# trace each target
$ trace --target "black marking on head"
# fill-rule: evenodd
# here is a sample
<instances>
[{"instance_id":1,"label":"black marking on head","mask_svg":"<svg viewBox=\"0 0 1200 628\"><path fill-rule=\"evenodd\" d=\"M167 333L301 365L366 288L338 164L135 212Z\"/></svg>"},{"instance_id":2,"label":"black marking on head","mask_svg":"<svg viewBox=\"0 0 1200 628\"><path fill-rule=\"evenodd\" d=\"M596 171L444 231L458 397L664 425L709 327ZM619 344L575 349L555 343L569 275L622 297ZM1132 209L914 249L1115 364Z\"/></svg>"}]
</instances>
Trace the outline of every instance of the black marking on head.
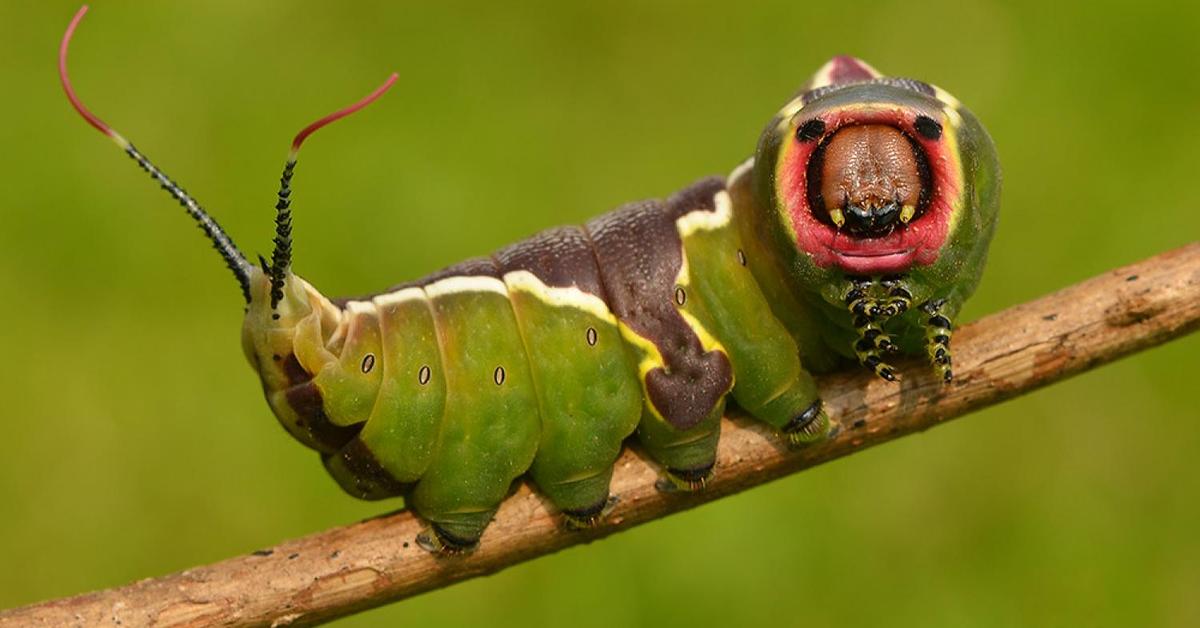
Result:
<instances>
[{"instance_id":1,"label":"black marking on head","mask_svg":"<svg viewBox=\"0 0 1200 628\"><path fill-rule=\"evenodd\" d=\"M363 359L361 365L361 370L365 375L371 372L375 365L376 359L373 353L368 353Z\"/></svg>"},{"instance_id":2,"label":"black marking on head","mask_svg":"<svg viewBox=\"0 0 1200 628\"><path fill-rule=\"evenodd\" d=\"M505 369L501 366L497 366L493 374L493 379L496 385L499 386L503 384L506 378L506 374Z\"/></svg>"},{"instance_id":3,"label":"black marking on head","mask_svg":"<svg viewBox=\"0 0 1200 628\"><path fill-rule=\"evenodd\" d=\"M674 295L675 301L679 306L685 305L686 301L686 292L682 286L676 286Z\"/></svg>"},{"instance_id":4,"label":"black marking on head","mask_svg":"<svg viewBox=\"0 0 1200 628\"><path fill-rule=\"evenodd\" d=\"M431 376L431 369L428 365L424 365L419 368L418 374L418 383L423 386L429 383Z\"/></svg>"},{"instance_id":5,"label":"black marking on head","mask_svg":"<svg viewBox=\"0 0 1200 628\"><path fill-rule=\"evenodd\" d=\"M277 313L273 313L272 316L272 320L278 320L280 319L280 315Z\"/></svg>"},{"instance_id":6,"label":"black marking on head","mask_svg":"<svg viewBox=\"0 0 1200 628\"><path fill-rule=\"evenodd\" d=\"M826 127L826 123L822 120L818 118L814 118L807 121L798 127L796 133L796 137L798 141L805 142L812 141L820 137L825 131Z\"/></svg>"},{"instance_id":7,"label":"black marking on head","mask_svg":"<svg viewBox=\"0 0 1200 628\"><path fill-rule=\"evenodd\" d=\"M738 261L741 266L747 266L747 259L745 254L742 249L737 249L737 257Z\"/></svg>"},{"instance_id":8,"label":"black marking on head","mask_svg":"<svg viewBox=\"0 0 1200 628\"><path fill-rule=\"evenodd\" d=\"M936 140L940 138L942 133L942 126L931 117L923 115L918 115L914 123L914 126L918 133L927 139L932 140Z\"/></svg>"},{"instance_id":9,"label":"black marking on head","mask_svg":"<svg viewBox=\"0 0 1200 628\"><path fill-rule=\"evenodd\" d=\"M598 335L596 330L592 327L588 327L586 331L586 341L589 346L596 346L598 339Z\"/></svg>"}]
</instances>

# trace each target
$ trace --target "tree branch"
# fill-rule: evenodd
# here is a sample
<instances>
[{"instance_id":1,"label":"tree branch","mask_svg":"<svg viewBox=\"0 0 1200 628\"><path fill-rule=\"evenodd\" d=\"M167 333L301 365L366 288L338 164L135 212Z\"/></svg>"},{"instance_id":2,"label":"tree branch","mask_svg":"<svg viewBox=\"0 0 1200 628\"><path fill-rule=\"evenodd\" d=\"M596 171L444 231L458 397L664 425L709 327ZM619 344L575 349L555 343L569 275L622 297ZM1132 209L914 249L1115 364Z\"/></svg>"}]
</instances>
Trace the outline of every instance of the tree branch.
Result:
<instances>
[{"instance_id":1,"label":"tree branch","mask_svg":"<svg viewBox=\"0 0 1200 628\"><path fill-rule=\"evenodd\" d=\"M723 423L715 477L705 490L697 494L660 493L655 487L660 471L636 451L626 451L617 462L611 490L619 500L607 522L588 532L566 531L544 501L524 485L504 503L473 555L435 558L412 542L423 524L404 511L283 543L271 549L120 587L0 612L0 626L61 625L264 625L305 624L334 618L422 593L617 532L946 421L1194 331L1200 326L1200 243L1194 243L981 319L958 332L954 337L956 380L944 388L922 363L904 363L899 385L883 382L862 369L821 378L820 387L839 432L828 442L795 452L784 448L767 427L736 416Z\"/></svg>"}]
</instances>

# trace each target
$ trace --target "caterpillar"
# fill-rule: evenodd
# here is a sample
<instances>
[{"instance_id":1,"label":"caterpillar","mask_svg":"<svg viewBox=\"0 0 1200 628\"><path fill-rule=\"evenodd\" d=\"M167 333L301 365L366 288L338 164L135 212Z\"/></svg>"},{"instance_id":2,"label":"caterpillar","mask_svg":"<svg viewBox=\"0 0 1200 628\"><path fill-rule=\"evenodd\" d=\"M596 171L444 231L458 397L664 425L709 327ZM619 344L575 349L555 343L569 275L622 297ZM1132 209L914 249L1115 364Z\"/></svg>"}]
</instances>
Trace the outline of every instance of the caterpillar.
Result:
<instances>
[{"instance_id":1,"label":"caterpillar","mask_svg":"<svg viewBox=\"0 0 1200 628\"><path fill-rule=\"evenodd\" d=\"M612 504L609 488L614 462L631 437L664 469L670 488L700 491L713 474L720 420L730 404L776 429L784 443L799 447L827 439L833 428L812 376L857 362L887 381L897 381L892 355L924 355L937 376L951 383L953 320L978 283L999 210L1000 168L994 145L979 121L949 93L922 81L884 76L862 60L838 55L822 66L768 122L751 157L723 177L706 177L663 199L629 203L579 226L553 228L498 250L372 295L330 299L292 271L292 182L300 146L317 130L372 103L395 83L395 74L366 98L308 125L294 138L278 190L273 254L252 264L205 209L127 140L89 111L75 94L67 73L67 48L87 6L70 22L59 48L59 74L69 102L88 123L109 137L189 213L238 280L246 305L241 343L276 418L291 436L317 453L328 472L347 493L366 500L403 496L406 505L429 524L417 541L430 552L455 553L473 550L513 482L527 476L574 528L598 525Z\"/></svg>"}]
</instances>

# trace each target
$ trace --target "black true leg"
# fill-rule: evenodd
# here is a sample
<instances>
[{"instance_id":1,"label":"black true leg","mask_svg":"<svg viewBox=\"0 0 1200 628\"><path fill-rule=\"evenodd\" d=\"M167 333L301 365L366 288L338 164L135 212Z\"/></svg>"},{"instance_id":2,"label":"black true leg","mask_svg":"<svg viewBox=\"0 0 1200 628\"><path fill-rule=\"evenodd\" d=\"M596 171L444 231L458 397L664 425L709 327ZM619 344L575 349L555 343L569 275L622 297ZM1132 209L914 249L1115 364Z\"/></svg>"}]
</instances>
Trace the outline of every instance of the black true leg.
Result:
<instances>
[{"instance_id":1,"label":"black true leg","mask_svg":"<svg viewBox=\"0 0 1200 628\"><path fill-rule=\"evenodd\" d=\"M854 345L855 353L861 364L871 369L879 376L888 381L896 381L895 368L883 361L880 354L893 352L898 349L882 328L882 323L900 309L898 297L890 295L886 300L876 299L873 294L883 286L870 279L864 278L850 278L851 286L844 298L847 307L854 316L854 324L859 336ZM907 310L907 302L902 307Z\"/></svg>"},{"instance_id":2,"label":"black true leg","mask_svg":"<svg viewBox=\"0 0 1200 628\"><path fill-rule=\"evenodd\" d=\"M888 298L882 307L882 315L886 317L898 316L906 312L912 306L912 293L903 285L904 277L897 275L883 277L880 284L888 293Z\"/></svg>"},{"instance_id":3,"label":"black true leg","mask_svg":"<svg viewBox=\"0 0 1200 628\"><path fill-rule=\"evenodd\" d=\"M945 303L944 299L924 303L920 309L929 316L925 323L926 350L935 369L940 375L944 382L948 383L953 379L950 343L953 327L951 321L943 314L942 309Z\"/></svg>"}]
</instances>

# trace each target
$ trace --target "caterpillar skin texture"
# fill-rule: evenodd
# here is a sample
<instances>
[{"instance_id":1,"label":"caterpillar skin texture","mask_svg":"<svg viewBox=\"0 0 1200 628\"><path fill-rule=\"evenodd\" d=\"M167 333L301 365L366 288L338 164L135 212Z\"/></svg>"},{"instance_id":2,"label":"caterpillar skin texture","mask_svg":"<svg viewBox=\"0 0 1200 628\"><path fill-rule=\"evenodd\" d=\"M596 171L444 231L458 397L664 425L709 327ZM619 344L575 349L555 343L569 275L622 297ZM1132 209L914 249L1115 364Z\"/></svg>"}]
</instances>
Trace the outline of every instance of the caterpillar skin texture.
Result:
<instances>
[{"instance_id":1,"label":"caterpillar skin texture","mask_svg":"<svg viewBox=\"0 0 1200 628\"><path fill-rule=\"evenodd\" d=\"M271 308L269 276L253 267L242 343L279 421L301 443L319 452L325 467L348 493L367 500L403 495L408 506L432 524L425 545L446 551L474 547L513 481L525 473L576 526L595 523L605 511L613 465L625 439L633 434L680 488L699 489L712 472L721 418L729 400L797 445L825 439L830 429L812 376L856 360L888 380L896 378L886 359L891 352L927 355L934 369L949 382L951 321L977 285L998 212L999 168L993 144L978 121L947 92L915 80L886 78L858 59L838 56L825 65L766 127L754 156L726 178L706 178L665 199L630 203L578 227L561 227L370 297L333 301L289 271L277 308Z\"/></svg>"}]
</instances>

